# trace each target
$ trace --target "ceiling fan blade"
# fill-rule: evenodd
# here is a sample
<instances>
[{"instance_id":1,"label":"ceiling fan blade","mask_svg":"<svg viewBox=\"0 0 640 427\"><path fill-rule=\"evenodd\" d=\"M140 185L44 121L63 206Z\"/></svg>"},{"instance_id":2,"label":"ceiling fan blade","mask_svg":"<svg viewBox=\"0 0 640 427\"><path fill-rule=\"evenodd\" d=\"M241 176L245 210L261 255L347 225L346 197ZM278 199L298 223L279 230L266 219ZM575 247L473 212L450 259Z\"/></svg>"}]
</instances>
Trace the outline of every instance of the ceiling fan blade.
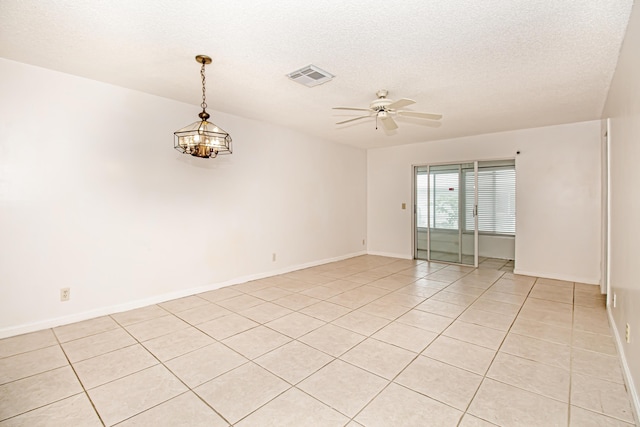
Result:
<instances>
[{"instance_id":1,"label":"ceiling fan blade","mask_svg":"<svg viewBox=\"0 0 640 427\"><path fill-rule=\"evenodd\" d=\"M398 127L396 123L391 116L387 115L383 117L381 117L381 121L384 128L389 131L397 129Z\"/></svg>"},{"instance_id":2,"label":"ceiling fan blade","mask_svg":"<svg viewBox=\"0 0 640 427\"><path fill-rule=\"evenodd\" d=\"M421 118L433 120L439 120L443 117L442 116L441 114L435 114L422 112L408 111L399 110L395 112L397 113L397 114L402 116L413 117Z\"/></svg>"},{"instance_id":3,"label":"ceiling fan blade","mask_svg":"<svg viewBox=\"0 0 640 427\"><path fill-rule=\"evenodd\" d=\"M409 99L404 98L393 102L387 106L387 109L397 109L402 108L415 103L416 101Z\"/></svg>"},{"instance_id":4,"label":"ceiling fan blade","mask_svg":"<svg viewBox=\"0 0 640 427\"><path fill-rule=\"evenodd\" d=\"M361 108L343 107L334 107L331 109L341 110L345 110L362 111L370 111L370 109L366 108Z\"/></svg>"},{"instance_id":5,"label":"ceiling fan blade","mask_svg":"<svg viewBox=\"0 0 640 427\"><path fill-rule=\"evenodd\" d=\"M338 124L343 124L358 120L365 118L368 118L372 116L366 115L366 116L362 116L350 119L343 121L335 123Z\"/></svg>"}]
</instances>

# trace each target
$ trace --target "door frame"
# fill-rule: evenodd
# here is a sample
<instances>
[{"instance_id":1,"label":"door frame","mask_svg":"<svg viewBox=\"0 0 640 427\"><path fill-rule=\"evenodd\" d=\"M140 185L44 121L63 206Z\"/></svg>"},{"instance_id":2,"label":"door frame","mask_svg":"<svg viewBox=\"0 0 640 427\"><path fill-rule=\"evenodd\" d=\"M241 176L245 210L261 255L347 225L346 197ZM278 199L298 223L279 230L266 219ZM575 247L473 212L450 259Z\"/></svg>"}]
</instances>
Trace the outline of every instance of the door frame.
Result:
<instances>
[{"instance_id":1,"label":"door frame","mask_svg":"<svg viewBox=\"0 0 640 427\"><path fill-rule=\"evenodd\" d=\"M418 163L412 163L410 168L411 178L411 199L413 208L410 225L411 229L411 238L413 251L413 258L418 260L418 242L417 235L418 231L417 222L417 188L416 177L417 168L454 164L465 164L474 163L475 186L477 190L478 185L478 163L485 162L513 161L516 175L516 201L517 199L518 165L518 156L516 156L489 158L479 158L475 160L465 161L466 160L458 161L453 160L441 162L427 163L422 162ZM474 224L475 222L474 244L478 246L474 249L476 259L475 266L478 266L477 258L479 257L479 236L477 211L474 211L475 215ZM514 235L514 245L517 240L517 223L516 225L516 232ZM478 201L476 192L474 199L476 208ZM611 135L609 127L608 137L610 142ZM516 257L514 252L513 262L517 262ZM447 262L437 261L445 264Z\"/></svg>"},{"instance_id":2,"label":"door frame","mask_svg":"<svg viewBox=\"0 0 640 427\"><path fill-rule=\"evenodd\" d=\"M462 195L463 178L462 169L462 164L473 164L474 176L474 204L473 208L474 226L474 240L473 244L474 250L474 258L473 267L477 268L479 264L478 256L479 240L477 208L478 198L478 160L463 162L447 162L423 164L416 164L411 166L412 178L412 203L413 207L411 227L412 227L412 237L413 253L414 259L418 259L418 238L417 215L417 182L418 168L422 168L426 167L427 181L427 250L427 261L467 266L472 265L462 263L462 242L463 228L460 221L461 214L460 209L464 206L460 202ZM431 260L431 238L430 240L431 227L429 227L430 221L431 186L429 185L431 168L433 166L444 166L446 165L458 165L458 184L459 188L458 195L458 232L459 262L456 263L437 260Z\"/></svg>"}]
</instances>

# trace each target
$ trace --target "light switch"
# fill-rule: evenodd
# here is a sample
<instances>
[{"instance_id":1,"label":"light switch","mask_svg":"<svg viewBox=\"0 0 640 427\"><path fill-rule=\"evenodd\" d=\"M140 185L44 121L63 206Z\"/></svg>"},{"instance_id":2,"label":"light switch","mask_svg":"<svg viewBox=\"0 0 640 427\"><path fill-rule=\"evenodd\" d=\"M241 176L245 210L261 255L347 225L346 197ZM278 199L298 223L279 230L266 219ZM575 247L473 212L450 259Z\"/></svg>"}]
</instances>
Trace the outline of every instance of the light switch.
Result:
<instances>
[{"instance_id":1,"label":"light switch","mask_svg":"<svg viewBox=\"0 0 640 427\"><path fill-rule=\"evenodd\" d=\"M406 203L402 203L402 209L405 210L406 208Z\"/></svg>"}]
</instances>

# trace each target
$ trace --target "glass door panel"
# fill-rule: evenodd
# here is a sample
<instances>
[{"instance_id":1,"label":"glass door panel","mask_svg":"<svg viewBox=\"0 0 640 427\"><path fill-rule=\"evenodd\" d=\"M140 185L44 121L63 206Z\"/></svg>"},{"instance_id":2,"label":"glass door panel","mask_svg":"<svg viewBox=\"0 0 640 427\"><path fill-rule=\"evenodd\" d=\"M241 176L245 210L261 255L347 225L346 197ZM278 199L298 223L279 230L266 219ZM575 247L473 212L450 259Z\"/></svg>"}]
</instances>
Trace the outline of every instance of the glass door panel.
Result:
<instances>
[{"instance_id":1,"label":"glass door panel","mask_svg":"<svg viewBox=\"0 0 640 427\"><path fill-rule=\"evenodd\" d=\"M475 177L475 163L455 164L415 167L416 206L415 204L416 231L415 258L422 259L471 265L477 265L477 236L475 222L469 224L465 212L469 200L466 195L470 191L473 196L475 190L475 184L470 189L466 183L469 173ZM471 201L475 202L472 196Z\"/></svg>"},{"instance_id":2,"label":"glass door panel","mask_svg":"<svg viewBox=\"0 0 640 427\"><path fill-rule=\"evenodd\" d=\"M428 225L429 217L428 212L429 208L428 201L428 185L429 181L428 166L420 166L415 168L415 206L414 210L415 218L415 250L414 257L417 259L428 260Z\"/></svg>"},{"instance_id":3,"label":"glass door panel","mask_svg":"<svg viewBox=\"0 0 640 427\"><path fill-rule=\"evenodd\" d=\"M462 242L461 257L461 264L477 266L478 243L477 220L477 162L461 165L461 177L460 186L462 189L460 208L459 212L461 225L461 238Z\"/></svg>"},{"instance_id":4,"label":"glass door panel","mask_svg":"<svg viewBox=\"0 0 640 427\"><path fill-rule=\"evenodd\" d=\"M429 260L456 263L461 263L461 246L459 213L460 207L460 165L450 165L430 166L428 187L429 223L428 243L429 247Z\"/></svg>"}]
</instances>

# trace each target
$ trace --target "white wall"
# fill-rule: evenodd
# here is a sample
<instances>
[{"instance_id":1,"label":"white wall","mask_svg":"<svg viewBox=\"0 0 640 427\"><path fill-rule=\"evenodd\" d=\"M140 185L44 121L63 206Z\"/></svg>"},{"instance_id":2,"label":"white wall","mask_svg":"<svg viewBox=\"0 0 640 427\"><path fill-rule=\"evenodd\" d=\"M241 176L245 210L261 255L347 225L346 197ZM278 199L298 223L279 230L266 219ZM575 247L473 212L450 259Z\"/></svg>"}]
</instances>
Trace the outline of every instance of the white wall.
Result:
<instances>
[{"instance_id":1,"label":"white wall","mask_svg":"<svg viewBox=\"0 0 640 427\"><path fill-rule=\"evenodd\" d=\"M619 349L626 362L626 368L637 413L640 412L639 388L640 380L640 301L640 284L638 267L640 234L638 223L640 216L640 199L638 195L638 183L640 183L640 56L640 7L637 2L633 7L625 38L604 111L604 117L610 117L610 157L609 184L610 206L609 218L610 224L610 265L610 297L616 293L617 304L616 308L609 306L619 342ZM626 323L631 325L631 343L626 343L624 339Z\"/></svg>"},{"instance_id":2,"label":"white wall","mask_svg":"<svg viewBox=\"0 0 640 427\"><path fill-rule=\"evenodd\" d=\"M175 297L246 278L363 252L366 233L366 153L362 150L313 139L282 128L212 111L212 120L232 134L235 154L213 160L192 159L173 150L173 131L197 120L198 107L77 77L0 59L0 268L0 337ZM59 302L59 288L71 287L71 301ZM199 94L194 85L194 103Z\"/></svg>"},{"instance_id":3,"label":"white wall","mask_svg":"<svg viewBox=\"0 0 640 427\"><path fill-rule=\"evenodd\" d=\"M516 203L517 209L515 251L515 269L517 273L541 276L596 284L600 279L600 190L600 121L572 124L483 135L409 145L368 150L368 249L370 253L385 254L412 258L412 209L401 210L401 203L412 204L412 165L516 158Z\"/></svg>"}]
</instances>

